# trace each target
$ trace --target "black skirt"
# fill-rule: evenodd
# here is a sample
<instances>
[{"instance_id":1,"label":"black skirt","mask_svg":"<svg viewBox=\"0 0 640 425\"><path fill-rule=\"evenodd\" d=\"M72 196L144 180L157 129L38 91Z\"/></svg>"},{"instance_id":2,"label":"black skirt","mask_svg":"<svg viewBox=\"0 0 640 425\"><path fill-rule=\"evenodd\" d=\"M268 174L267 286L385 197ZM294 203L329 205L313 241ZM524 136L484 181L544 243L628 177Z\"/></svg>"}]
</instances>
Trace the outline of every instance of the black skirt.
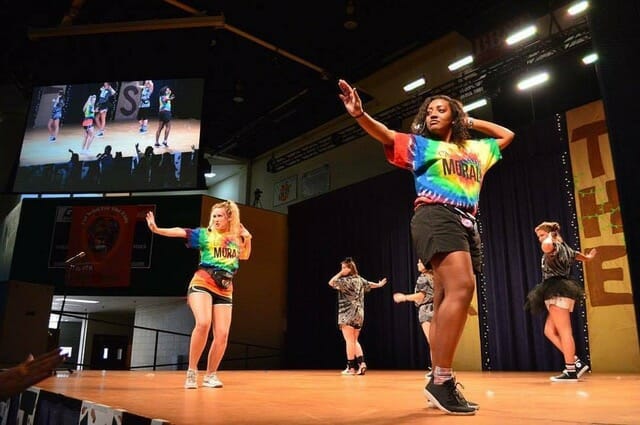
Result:
<instances>
[{"instance_id":1,"label":"black skirt","mask_svg":"<svg viewBox=\"0 0 640 425\"><path fill-rule=\"evenodd\" d=\"M534 313L540 313L546 311L546 307L545 300L557 297L564 297L579 301L583 300L585 295L584 290L575 280L563 277L552 277L537 285L528 293L524 308Z\"/></svg>"}]
</instances>

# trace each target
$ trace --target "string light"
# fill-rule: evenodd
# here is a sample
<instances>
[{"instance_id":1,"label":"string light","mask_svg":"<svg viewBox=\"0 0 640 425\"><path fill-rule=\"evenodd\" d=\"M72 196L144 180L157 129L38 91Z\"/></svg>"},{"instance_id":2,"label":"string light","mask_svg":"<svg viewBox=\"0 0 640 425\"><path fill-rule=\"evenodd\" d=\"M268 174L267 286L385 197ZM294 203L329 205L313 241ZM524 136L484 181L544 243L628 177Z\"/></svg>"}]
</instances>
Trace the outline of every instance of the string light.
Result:
<instances>
[{"instance_id":1,"label":"string light","mask_svg":"<svg viewBox=\"0 0 640 425\"><path fill-rule=\"evenodd\" d=\"M573 177L571 173L570 156L568 152L564 151L561 155L561 161L564 171L564 187L566 194L568 208L571 213L569 222L572 242L572 246L575 246L577 250L582 251L580 244L579 228L574 190ZM590 354L588 330L588 322L586 308L586 301L576 304L579 321L582 325L582 333L584 341L584 346L586 362L590 364ZM562 116L556 113L556 119L558 123L559 138L564 142L566 133L562 127ZM585 288L584 277L582 263L578 261L576 265L578 272L578 280L581 286ZM583 216L583 219L592 217Z\"/></svg>"},{"instance_id":2,"label":"string light","mask_svg":"<svg viewBox=\"0 0 640 425\"><path fill-rule=\"evenodd\" d=\"M483 362L482 370L488 371L492 371L491 357L489 347L489 334L490 330L488 320L487 282L484 273L481 272L477 283L478 289L478 307L479 325L481 329L480 335L482 355L481 357ZM478 218L477 223L480 240L483 240L483 230L480 210L478 210ZM485 265L484 254L481 258L481 270L485 270Z\"/></svg>"}]
</instances>

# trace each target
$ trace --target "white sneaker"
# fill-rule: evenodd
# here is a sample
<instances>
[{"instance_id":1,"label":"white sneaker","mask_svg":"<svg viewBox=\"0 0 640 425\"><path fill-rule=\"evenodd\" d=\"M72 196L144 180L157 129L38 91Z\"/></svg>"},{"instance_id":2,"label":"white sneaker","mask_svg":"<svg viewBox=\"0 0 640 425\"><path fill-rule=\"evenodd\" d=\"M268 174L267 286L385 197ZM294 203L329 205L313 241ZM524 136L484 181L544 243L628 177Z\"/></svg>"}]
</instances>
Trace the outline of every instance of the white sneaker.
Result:
<instances>
[{"instance_id":1,"label":"white sneaker","mask_svg":"<svg viewBox=\"0 0 640 425\"><path fill-rule=\"evenodd\" d=\"M433 375L433 372L431 368L430 367L425 375L425 380L430 380Z\"/></svg>"},{"instance_id":2,"label":"white sneaker","mask_svg":"<svg viewBox=\"0 0 640 425\"><path fill-rule=\"evenodd\" d=\"M189 389L195 389L198 387L197 382L197 371L192 369L188 369L186 379L185 381L184 388Z\"/></svg>"},{"instance_id":3,"label":"white sneaker","mask_svg":"<svg viewBox=\"0 0 640 425\"><path fill-rule=\"evenodd\" d=\"M208 374L204 376L203 382L203 386L211 388L222 388L224 384L220 381L215 373L211 373L213 374Z\"/></svg>"},{"instance_id":4,"label":"white sneaker","mask_svg":"<svg viewBox=\"0 0 640 425\"><path fill-rule=\"evenodd\" d=\"M347 365L347 368L340 373L343 375L356 375L357 373L357 371L353 368L349 368Z\"/></svg>"}]
</instances>

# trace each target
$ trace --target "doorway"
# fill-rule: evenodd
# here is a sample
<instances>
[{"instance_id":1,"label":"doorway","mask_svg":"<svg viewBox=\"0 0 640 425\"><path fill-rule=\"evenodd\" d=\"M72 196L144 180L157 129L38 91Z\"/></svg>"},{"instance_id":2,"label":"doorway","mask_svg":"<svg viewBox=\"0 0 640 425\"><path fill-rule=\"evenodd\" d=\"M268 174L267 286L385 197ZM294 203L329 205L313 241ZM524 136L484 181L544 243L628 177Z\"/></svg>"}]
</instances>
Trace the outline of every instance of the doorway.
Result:
<instances>
[{"instance_id":1,"label":"doorway","mask_svg":"<svg viewBox=\"0 0 640 425\"><path fill-rule=\"evenodd\" d=\"M125 335L96 334L93 338L92 351L90 363L90 368L96 370L128 370L128 349L129 337Z\"/></svg>"}]
</instances>

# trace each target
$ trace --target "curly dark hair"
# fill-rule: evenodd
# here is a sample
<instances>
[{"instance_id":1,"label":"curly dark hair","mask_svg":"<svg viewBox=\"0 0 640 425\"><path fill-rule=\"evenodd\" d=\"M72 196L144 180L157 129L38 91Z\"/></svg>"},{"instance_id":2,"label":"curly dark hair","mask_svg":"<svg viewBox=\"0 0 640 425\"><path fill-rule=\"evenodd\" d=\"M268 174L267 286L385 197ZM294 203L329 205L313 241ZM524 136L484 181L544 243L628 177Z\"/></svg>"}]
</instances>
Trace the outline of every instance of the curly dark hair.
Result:
<instances>
[{"instance_id":1,"label":"curly dark hair","mask_svg":"<svg viewBox=\"0 0 640 425\"><path fill-rule=\"evenodd\" d=\"M470 138L470 136L466 122L467 115L463 109L463 104L457 100L445 95L433 95L425 99L414 118L411 127L411 133L431 138L436 138L437 136L430 133L426 125L427 109L431 102L437 99L445 100L448 103L452 113L452 131L451 142L460 145L466 140Z\"/></svg>"}]
</instances>

